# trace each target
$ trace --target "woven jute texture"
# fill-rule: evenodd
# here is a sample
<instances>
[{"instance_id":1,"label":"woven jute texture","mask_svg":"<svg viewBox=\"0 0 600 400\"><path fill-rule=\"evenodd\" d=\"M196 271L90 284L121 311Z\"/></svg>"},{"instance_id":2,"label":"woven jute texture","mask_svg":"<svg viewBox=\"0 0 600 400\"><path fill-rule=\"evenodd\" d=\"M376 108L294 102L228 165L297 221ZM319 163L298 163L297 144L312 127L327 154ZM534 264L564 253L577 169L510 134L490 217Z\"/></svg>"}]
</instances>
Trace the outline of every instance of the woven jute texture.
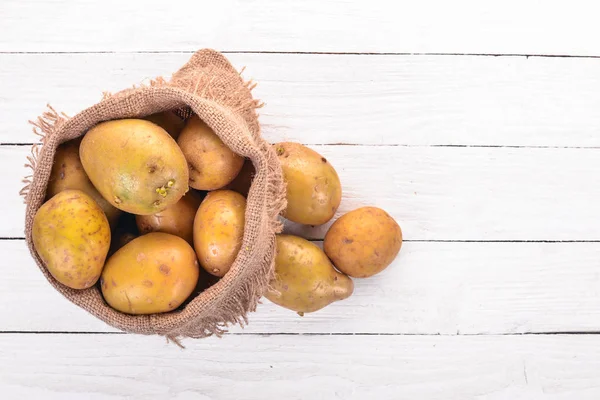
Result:
<instances>
[{"instance_id":1,"label":"woven jute texture","mask_svg":"<svg viewBox=\"0 0 600 400\"><path fill-rule=\"evenodd\" d=\"M51 108L34 122L35 130L42 138L42 144L34 147L26 165L34 172L23 181L28 185L22 191L26 204L25 236L29 249L38 266L52 286L69 300L110 325L125 332L150 335L155 334L174 339L185 337L199 338L224 333L228 325L234 323L247 324L247 312L254 311L274 271L275 235L282 228L277 217L285 206L285 187L279 162L271 147L261 136L256 110L261 104L251 96L252 83L244 81L226 58L216 51L206 49L196 52L187 63L168 80L157 78L147 85L105 95L102 101L70 118ZM99 122L123 118L142 117L158 112L176 109L184 118L195 113L210 126L229 148L253 162L256 172L247 200L245 229L241 250L229 271L221 280L192 299L183 309L164 314L142 315L137 316L121 313L109 307L104 300L98 287L82 290L71 289L57 282L48 271L33 246L32 237L33 218L45 199L46 190L57 146L64 142L81 136Z\"/></svg>"}]
</instances>

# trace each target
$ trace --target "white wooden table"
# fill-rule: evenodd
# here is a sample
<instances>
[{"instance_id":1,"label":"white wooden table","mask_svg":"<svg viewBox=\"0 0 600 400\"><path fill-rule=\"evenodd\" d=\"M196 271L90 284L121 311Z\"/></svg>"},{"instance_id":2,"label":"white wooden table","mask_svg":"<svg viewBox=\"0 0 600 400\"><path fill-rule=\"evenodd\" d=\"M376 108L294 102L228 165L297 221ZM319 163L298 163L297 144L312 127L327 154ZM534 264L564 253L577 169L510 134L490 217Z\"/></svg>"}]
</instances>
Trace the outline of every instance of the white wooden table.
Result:
<instances>
[{"instance_id":1,"label":"white wooden table","mask_svg":"<svg viewBox=\"0 0 600 400\"><path fill-rule=\"evenodd\" d=\"M593 2L514 0L487 2L473 0L400 2L379 0L229 1L134 1L2 0L0 6L0 177L2 181L0 240L0 399L369 399L600 399L600 28ZM50 287L29 257L23 238L24 205L18 195L30 145L37 140L26 122L42 112L47 102L71 115L99 100L102 90L114 91L158 75L169 75L202 46L223 50L237 67L247 66L244 76L259 82L254 95L267 103L261 114L265 137L271 141L291 140L305 142L328 158L338 170L345 191L341 214L360 205L377 205L387 210L401 223L406 241L397 261L378 277L357 281L354 296L303 318L266 302L251 316L248 328L235 327L223 339L184 340L184 351L160 338L126 335L115 331L69 303ZM315 240L323 238L323 228L302 232Z\"/></svg>"}]
</instances>

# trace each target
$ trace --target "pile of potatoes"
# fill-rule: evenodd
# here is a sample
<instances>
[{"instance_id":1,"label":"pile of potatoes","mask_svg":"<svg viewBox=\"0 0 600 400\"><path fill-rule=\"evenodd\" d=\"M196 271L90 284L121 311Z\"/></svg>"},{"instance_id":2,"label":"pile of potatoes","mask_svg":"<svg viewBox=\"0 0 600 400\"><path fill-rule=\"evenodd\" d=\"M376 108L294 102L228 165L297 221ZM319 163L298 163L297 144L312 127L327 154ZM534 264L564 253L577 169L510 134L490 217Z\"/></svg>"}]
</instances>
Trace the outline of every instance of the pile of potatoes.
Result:
<instances>
[{"instance_id":1,"label":"pile of potatoes","mask_svg":"<svg viewBox=\"0 0 600 400\"><path fill-rule=\"evenodd\" d=\"M126 119L103 122L90 129L82 138L64 143L57 150L47 189L47 199L34 217L32 236L38 254L55 280L73 289L86 289L98 284L108 306L128 314L153 314L175 310L196 294L213 284L227 273L239 252L244 231L246 200L254 172L252 163L231 151L197 115L185 122L172 112L168 111L140 119ZM274 303L302 314L318 310L335 301L347 298L354 291L351 277L360 278L372 276L387 267L399 252L402 242L402 233L397 223L380 208L366 207L352 211L335 221L325 236L324 251L310 241L293 235L278 234L274 277L265 296ZM291 221L309 225L320 225L330 221L340 205L342 193L339 177L330 163L318 153L298 143L278 143L273 146L282 166L287 187L287 208L283 216Z\"/></svg>"}]
</instances>

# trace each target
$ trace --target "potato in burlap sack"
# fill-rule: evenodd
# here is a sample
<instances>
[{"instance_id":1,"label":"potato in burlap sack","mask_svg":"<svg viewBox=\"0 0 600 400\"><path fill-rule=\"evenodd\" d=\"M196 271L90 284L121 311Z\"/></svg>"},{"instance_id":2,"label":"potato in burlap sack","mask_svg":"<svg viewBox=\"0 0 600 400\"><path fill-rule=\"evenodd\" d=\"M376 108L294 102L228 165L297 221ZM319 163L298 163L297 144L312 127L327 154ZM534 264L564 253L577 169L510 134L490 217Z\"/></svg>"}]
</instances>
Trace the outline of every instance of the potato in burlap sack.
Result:
<instances>
[{"instance_id":1,"label":"potato in burlap sack","mask_svg":"<svg viewBox=\"0 0 600 400\"><path fill-rule=\"evenodd\" d=\"M281 227L277 217L285 205L285 190L280 164L270 145L261 137L256 109L261 104L251 97L251 82L245 82L224 56L216 51L204 49L197 52L169 81L158 77L148 86L136 87L107 96L99 103L69 118L51 108L34 123L35 129L43 138L41 146L35 147L27 165L32 168L33 174L24 181L28 184L22 191L27 203L25 229L27 243L34 259L50 283L68 299L113 327L129 333L165 335L170 338L189 337L197 338L223 333L229 323L245 324L247 312L254 311L273 273L275 245L275 235ZM244 236L240 252L230 270L221 280L189 301L183 308L166 314L136 315L123 314L109 307L105 302L97 286L83 290L70 289L56 281L48 271L33 246L32 237L33 218L44 200L55 153L58 145L83 135L99 122L116 119L142 117L174 108L184 119L195 113L236 153L251 160L257 170L248 196Z\"/></svg>"}]
</instances>

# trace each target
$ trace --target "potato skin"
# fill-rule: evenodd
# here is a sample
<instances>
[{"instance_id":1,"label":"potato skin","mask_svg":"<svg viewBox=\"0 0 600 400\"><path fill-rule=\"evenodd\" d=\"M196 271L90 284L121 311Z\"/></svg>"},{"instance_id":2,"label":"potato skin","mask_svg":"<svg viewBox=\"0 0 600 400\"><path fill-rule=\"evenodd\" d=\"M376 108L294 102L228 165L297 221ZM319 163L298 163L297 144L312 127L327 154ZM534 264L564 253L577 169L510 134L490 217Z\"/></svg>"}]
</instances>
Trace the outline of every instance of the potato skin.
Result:
<instances>
[{"instance_id":1,"label":"potato skin","mask_svg":"<svg viewBox=\"0 0 600 400\"><path fill-rule=\"evenodd\" d=\"M193 245L193 231L194 219L197 211L202 200L200 196L194 192L190 191L180 199L177 203L158 213L152 215L136 216L136 223L140 233L145 234L152 232L163 232L172 234L180 237L187 241L190 245Z\"/></svg>"},{"instance_id":2,"label":"potato skin","mask_svg":"<svg viewBox=\"0 0 600 400\"><path fill-rule=\"evenodd\" d=\"M214 190L222 188L231 182L239 173L244 162L244 158L236 154L224 144L221 140L198 116L194 115L187 122L177 141L187 160L189 167L189 185L193 188L201 190Z\"/></svg>"},{"instance_id":3,"label":"potato skin","mask_svg":"<svg viewBox=\"0 0 600 400\"><path fill-rule=\"evenodd\" d=\"M34 217L32 235L35 248L48 270L57 281L73 289L84 289L93 286L100 276L110 246L111 234L108 221L104 213L97 203L92 198L82 191L76 190L63 190L42 205Z\"/></svg>"},{"instance_id":4,"label":"potato skin","mask_svg":"<svg viewBox=\"0 0 600 400\"><path fill-rule=\"evenodd\" d=\"M315 244L302 238L291 235L277 235L277 253L275 261L275 277L271 282L265 297L274 303L302 314L319 310L332 303L349 297L353 292L354 286L352 280L347 276L336 271L324 252Z\"/></svg>"},{"instance_id":5,"label":"potato skin","mask_svg":"<svg viewBox=\"0 0 600 400\"><path fill-rule=\"evenodd\" d=\"M172 311L181 305L190 295L194 290L198 281L199 269L195 254L191 246L184 240L176 236L160 232L154 232L134 239L116 252L106 263L101 279L101 288L104 298L111 307L121 312L129 314L151 314Z\"/></svg>"},{"instance_id":6,"label":"potato skin","mask_svg":"<svg viewBox=\"0 0 600 400\"><path fill-rule=\"evenodd\" d=\"M274 147L280 161L287 186L287 208L283 216L291 221L308 225L322 225L332 218L340 205L342 193L340 181L336 171L326 159L316 152L298 143L285 142L275 144Z\"/></svg>"},{"instance_id":7,"label":"potato skin","mask_svg":"<svg viewBox=\"0 0 600 400\"><path fill-rule=\"evenodd\" d=\"M199 208L194 221L194 247L201 266L210 274L220 277L224 276L229 270L235 259L241 247L244 231L246 200L243 196L236 192L228 190L219 190L208 193Z\"/></svg>"},{"instance_id":8,"label":"potato skin","mask_svg":"<svg viewBox=\"0 0 600 400\"><path fill-rule=\"evenodd\" d=\"M144 119L154 123L162 128L172 137L176 140L181 132L186 122L178 116L172 111L163 111L165 112L156 113L143 118Z\"/></svg>"},{"instance_id":9,"label":"potato skin","mask_svg":"<svg viewBox=\"0 0 600 400\"><path fill-rule=\"evenodd\" d=\"M189 175L185 158L175 142L164 129L148 121L137 119L124 119L100 123L88 131L82 141L80 148L81 161L85 170L91 181L101 194L114 206L124 211L138 215L154 214L176 203L188 190Z\"/></svg>"},{"instance_id":10,"label":"potato skin","mask_svg":"<svg viewBox=\"0 0 600 400\"><path fill-rule=\"evenodd\" d=\"M384 270L396 257L402 247L402 230L396 221L382 209L374 207L362 207L344 215L332 224L324 239L324 248L325 252L339 270L350 276L358 278L364 278L372 276Z\"/></svg>"},{"instance_id":11,"label":"potato skin","mask_svg":"<svg viewBox=\"0 0 600 400\"><path fill-rule=\"evenodd\" d=\"M47 188L47 199L51 198L60 192L69 189L82 191L94 199L102 209L106 215L112 229L114 229L118 219L122 211L113 206L106 200L102 196L92 184L84 170L79 155L79 148L81 140L77 139L62 144L57 148L52 169Z\"/></svg>"}]
</instances>

